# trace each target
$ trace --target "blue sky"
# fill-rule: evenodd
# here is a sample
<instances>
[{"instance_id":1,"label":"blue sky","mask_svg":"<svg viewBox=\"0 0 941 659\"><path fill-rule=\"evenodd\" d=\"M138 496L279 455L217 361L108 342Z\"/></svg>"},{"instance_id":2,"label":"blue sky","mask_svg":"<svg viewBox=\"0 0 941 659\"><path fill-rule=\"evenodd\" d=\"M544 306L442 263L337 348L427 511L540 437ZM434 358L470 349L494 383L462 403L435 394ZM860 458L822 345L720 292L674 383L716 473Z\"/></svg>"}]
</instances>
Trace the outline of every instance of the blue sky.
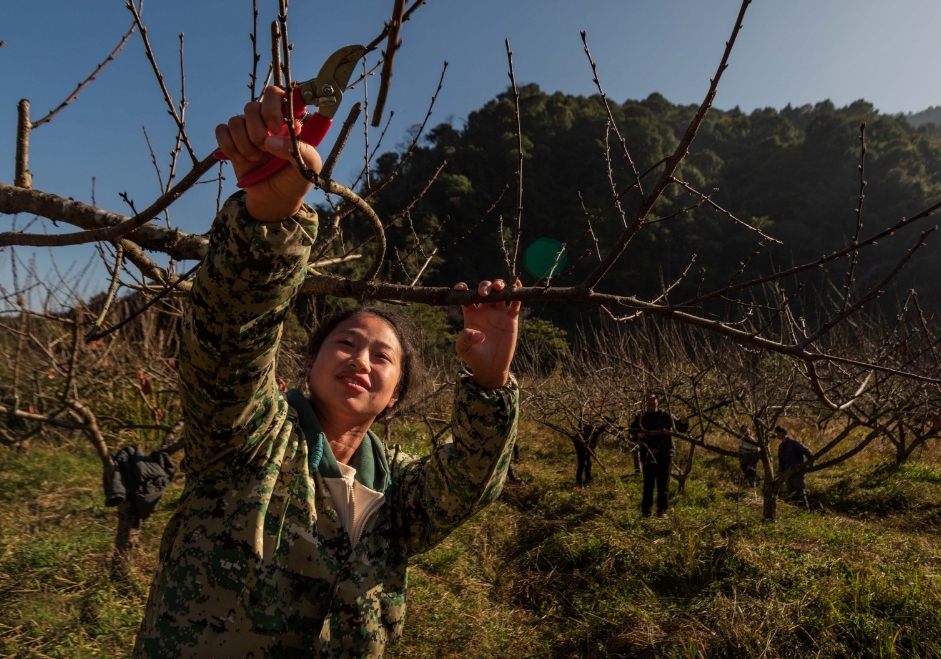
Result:
<instances>
[{"instance_id":1,"label":"blue sky","mask_svg":"<svg viewBox=\"0 0 941 659\"><path fill-rule=\"evenodd\" d=\"M422 120L444 59L451 63L431 124L450 119L459 125L468 114L507 87L505 37L511 40L519 83L537 82L544 90L588 95L594 90L578 31L586 29L606 92L614 99L643 98L656 90L674 102L699 103L719 60L740 4L735 0L430 0L404 28L387 108L396 112L386 143L391 148L402 141L406 128ZM885 113L916 111L941 103L941 76L935 75L941 58L941 2L932 0L754 0L716 99L717 108L783 107L830 99L839 106L864 97ZM159 190L141 127L145 125L165 175L175 129L136 34L117 57L68 109L33 134L30 163L36 188L90 202L91 180L95 175L97 204L109 210L128 212L117 193L126 191L139 209L148 206ZM17 100L30 98L34 120L59 103L112 49L133 20L122 0L7 0L0 27L0 123L7 137L0 140L0 180L12 183ZM143 16L173 99L179 100L178 33L185 32L188 132L200 157L214 148L213 128L249 100L251 0L146 0ZM392 0L292 0L293 72L300 79L314 76L325 56L341 45L372 40L391 10ZM214 213L215 187L207 184L192 191L173 208L171 222L185 231L205 232ZM359 129L336 169L338 180L348 179L362 161L363 137ZM277 0L258 0L263 74L266 69L269 23L276 13ZM85 261L92 252L88 247L57 251L59 266ZM0 281L8 281L9 257L0 254ZM36 254L41 267L49 265L47 251ZM1 216L2 231L11 227L11 217ZM235 189L230 176L225 193Z\"/></svg>"}]
</instances>

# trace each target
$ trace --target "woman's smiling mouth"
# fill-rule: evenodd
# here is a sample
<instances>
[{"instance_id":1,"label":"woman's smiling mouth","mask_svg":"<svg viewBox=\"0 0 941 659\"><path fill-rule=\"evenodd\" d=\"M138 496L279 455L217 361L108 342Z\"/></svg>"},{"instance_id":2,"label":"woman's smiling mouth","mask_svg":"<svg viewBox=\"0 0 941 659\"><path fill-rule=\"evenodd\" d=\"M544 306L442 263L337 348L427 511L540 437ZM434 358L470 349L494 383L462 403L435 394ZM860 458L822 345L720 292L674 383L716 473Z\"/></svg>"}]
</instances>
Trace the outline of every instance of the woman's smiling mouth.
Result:
<instances>
[{"instance_id":1,"label":"woman's smiling mouth","mask_svg":"<svg viewBox=\"0 0 941 659\"><path fill-rule=\"evenodd\" d=\"M370 388L369 383L365 379L355 375L345 374L341 374L336 378L348 387L356 391L368 391Z\"/></svg>"}]
</instances>

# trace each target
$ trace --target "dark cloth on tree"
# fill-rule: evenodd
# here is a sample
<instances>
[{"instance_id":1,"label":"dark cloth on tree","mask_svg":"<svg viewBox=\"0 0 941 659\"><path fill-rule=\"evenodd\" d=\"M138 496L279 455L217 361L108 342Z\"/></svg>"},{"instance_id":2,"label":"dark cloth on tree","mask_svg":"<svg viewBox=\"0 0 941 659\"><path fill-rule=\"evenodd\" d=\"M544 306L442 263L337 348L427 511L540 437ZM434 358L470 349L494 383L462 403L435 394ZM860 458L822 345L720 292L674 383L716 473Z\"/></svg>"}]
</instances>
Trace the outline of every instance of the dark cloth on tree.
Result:
<instances>
[{"instance_id":1,"label":"dark cloth on tree","mask_svg":"<svg viewBox=\"0 0 941 659\"><path fill-rule=\"evenodd\" d=\"M111 479L104 482L105 505L109 507L117 506L126 501L130 502L141 519L146 519L154 512L163 493L171 481L177 469L167 452L157 450L148 455L144 454L139 447L126 447L111 456L115 466Z\"/></svg>"},{"instance_id":2,"label":"dark cloth on tree","mask_svg":"<svg viewBox=\"0 0 941 659\"><path fill-rule=\"evenodd\" d=\"M761 450L753 438L746 435L741 435L739 443L740 463L740 467L745 481L753 484L757 479L757 467L760 460L760 456Z\"/></svg>"},{"instance_id":3,"label":"dark cloth on tree","mask_svg":"<svg viewBox=\"0 0 941 659\"><path fill-rule=\"evenodd\" d=\"M657 492L657 514L664 514L668 508L668 493L671 463L675 452L674 440L669 431L686 432L689 427L688 422L681 421L667 412L660 410L654 412L647 411L636 416L630 425L639 447L643 475L642 514L649 515L653 504L653 494L655 485Z\"/></svg>"},{"instance_id":4,"label":"dark cloth on tree","mask_svg":"<svg viewBox=\"0 0 941 659\"><path fill-rule=\"evenodd\" d=\"M760 460L758 452L749 452L747 453L743 453L740 457L740 466L744 480L749 483L754 483L757 479L757 468Z\"/></svg>"},{"instance_id":5,"label":"dark cloth on tree","mask_svg":"<svg viewBox=\"0 0 941 659\"><path fill-rule=\"evenodd\" d=\"M592 454L599 444L601 436L607 428L607 423L601 420L596 420L583 426L573 438L577 461L576 480L576 486L581 487L591 483L593 479L591 471Z\"/></svg>"}]
</instances>

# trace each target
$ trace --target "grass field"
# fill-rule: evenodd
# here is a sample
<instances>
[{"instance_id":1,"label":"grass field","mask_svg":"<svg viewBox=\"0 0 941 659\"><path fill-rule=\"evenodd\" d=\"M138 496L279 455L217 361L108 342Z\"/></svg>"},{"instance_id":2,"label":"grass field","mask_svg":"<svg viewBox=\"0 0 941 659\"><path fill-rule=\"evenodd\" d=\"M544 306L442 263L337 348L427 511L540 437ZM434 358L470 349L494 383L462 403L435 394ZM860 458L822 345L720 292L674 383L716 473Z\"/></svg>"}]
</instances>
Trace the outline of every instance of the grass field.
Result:
<instances>
[{"instance_id":1,"label":"grass field","mask_svg":"<svg viewBox=\"0 0 941 659\"><path fill-rule=\"evenodd\" d=\"M628 455L609 445L599 452L609 473L597 472L594 486L574 490L574 459L571 444L523 424L522 433L524 487L507 490L500 502L473 519L438 548L415 559L411 571L410 605L404 641L386 653L390 657L941 657L941 466L930 454L896 470L887 466L888 453L874 451L834 471L809 476L811 513L782 503L777 523L762 523L760 493L737 484L734 460L702 456L668 520L639 519L640 485ZM129 655L155 563L158 538L183 487L179 478L166 494L158 513L145 524L143 550L123 579L111 579L110 550L117 515L103 507L97 458L78 439L59 447L34 444L27 454L0 449L0 657L123 657Z\"/></svg>"}]
</instances>

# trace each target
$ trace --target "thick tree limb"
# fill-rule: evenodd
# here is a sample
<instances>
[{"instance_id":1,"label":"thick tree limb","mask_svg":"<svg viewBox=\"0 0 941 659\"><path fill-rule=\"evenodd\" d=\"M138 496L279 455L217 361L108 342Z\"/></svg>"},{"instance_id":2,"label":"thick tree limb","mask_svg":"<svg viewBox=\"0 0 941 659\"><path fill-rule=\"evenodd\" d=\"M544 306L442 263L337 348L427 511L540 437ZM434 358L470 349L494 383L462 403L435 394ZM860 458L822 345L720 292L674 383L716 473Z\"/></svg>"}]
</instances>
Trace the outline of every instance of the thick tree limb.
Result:
<instances>
[{"instance_id":1,"label":"thick tree limb","mask_svg":"<svg viewBox=\"0 0 941 659\"><path fill-rule=\"evenodd\" d=\"M8 232L0 234L0 245L60 246L102 241L112 241L126 236L146 248L167 252L177 258L202 258L206 249L194 250L195 245L189 244L189 256L178 256L170 251L180 239L181 234L171 230L153 227L142 236L134 234L176 200L217 162L211 154L202 161L172 188L135 217L131 218L92 207L77 201L38 191L27 190L0 183L0 213L29 213L89 229L78 233L45 235Z\"/></svg>"}]
</instances>

